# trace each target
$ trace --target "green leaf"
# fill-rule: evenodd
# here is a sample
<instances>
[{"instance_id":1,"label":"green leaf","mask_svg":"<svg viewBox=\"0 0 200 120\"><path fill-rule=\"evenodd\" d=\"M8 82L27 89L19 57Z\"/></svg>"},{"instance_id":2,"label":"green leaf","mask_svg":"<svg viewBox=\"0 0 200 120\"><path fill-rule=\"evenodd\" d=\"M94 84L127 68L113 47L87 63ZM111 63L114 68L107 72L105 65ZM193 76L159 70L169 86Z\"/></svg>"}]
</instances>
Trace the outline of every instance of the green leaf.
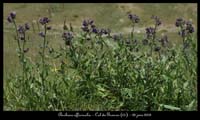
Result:
<instances>
[{"instance_id":1,"label":"green leaf","mask_svg":"<svg viewBox=\"0 0 200 120\"><path fill-rule=\"evenodd\" d=\"M132 98L133 97L132 94L132 90L128 88L122 88L121 90L121 94L124 96Z\"/></svg>"},{"instance_id":2,"label":"green leaf","mask_svg":"<svg viewBox=\"0 0 200 120\"><path fill-rule=\"evenodd\" d=\"M190 111L193 110L193 108L195 108L194 104L195 106L195 101L197 100L193 100L193 102L192 100L190 104L186 106L188 108L186 109Z\"/></svg>"},{"instance_id":3,"label":"green leaf","mask_svg":"<svg viewBox=\"0 0 200 120\"><path fill-rule=\"evenodd\" d=\"M189 83L188 81L184 83L183 88L186 89Z\"/></svg>"},{"instance_id":4,"label":"green leaf","mask_svg":"<svg viewBox=\"0 0 200 120\"><path fill-rule=\"evenodd\" d=\"M181 111L181 108L176 107L169 105L160 104L160 106L170 110L174 110Z\"/></svg>"},{"instance_id":5,"label":"green leaf","mask_svg":"<svg viewBox=\"0 0 200 120\"><path fill-rule=\"evenodd\" d=\"M170 79L167 75L163 75L161 76L165 79L164 80L168 81Z\"/></svg>"}]
</instances>

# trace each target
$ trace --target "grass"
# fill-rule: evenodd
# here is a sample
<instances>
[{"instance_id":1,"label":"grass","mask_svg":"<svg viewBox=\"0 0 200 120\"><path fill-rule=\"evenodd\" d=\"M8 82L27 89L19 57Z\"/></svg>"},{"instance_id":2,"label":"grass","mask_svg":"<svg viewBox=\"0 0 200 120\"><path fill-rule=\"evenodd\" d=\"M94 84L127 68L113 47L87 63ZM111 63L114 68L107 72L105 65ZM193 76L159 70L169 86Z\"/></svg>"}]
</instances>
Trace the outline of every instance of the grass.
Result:
<instances>
[{"instance_id":1,"label":"grass","mask_svg":"<svg viewBox=\"0 0 200 120\"><path fill-rule=\"evenodd\" d=\"M195 27L197 24L197 4L143 4L88 4L55 4L51 3L43 4L6 3L4 6L4 102L4 110L124 110L143 111L154 110L158 111L167 110L178 110L185 111L196 110L197 101L196 78L196 61L195 47L189 49L188 52L191 52L190 59L190 63L187 71L182 71L186 69L188 63L182 53L182 38L177 35L179 29L174 26L176 18L181 17L185 19L192 19ZM34 22L35 32L34 32L31 25L31 30L26 33L30 39L27 43L27 47L31 49L25 55L28 60L27 65L27 80L22 79L22 69L16 53L17 44L12 37L15 35L13 26L6 21L7 15L12 11L17 11L17 24L24 24L26 21L30 23L42 16L47 16L53 21L49 22L53 29L47 34L47 38L50 42L48 46L56 50L52 54L46 53L46 68L47 76L44 82L39 74L44 74L40 65L39 46L43 43L43 39L38 34L37 26ZM85 39L81 34L81 24L83 19L92 18L97 26L101 28L110 28L113 34L122 33L128 38L131 28L131 23L127 17L127 11L136 14L142 19L136 26L136 30L140 30L141 33L134 32L134 35L137 39L139 52L133 52L123 45L121 45L107 38L102 38L110 47L108 48L104 46L101 51L99 45L95 43L95 48L90 49L90 42L81 43L81 39ZM156 52L150 57L147 56L148 46L143 46L142 41L145 36L145 28L153 25L153 20L150 19L152 13L160 17L162 22L157 35L159 38L163 33L169 36L169 49L163 49L161 61L157 60L159 57ZM76 34L73 40L73 45L76 49L71 50L65 46L61 36L63 32L62 28L65 17L67 21L67 24L72 23ZM191 44L196 44L197 39L195 31L194 38L190 38ZM119 61L113 57L118 54ZM176 52L175 56L172 55L174 50ZM45 85L45 88L42 87L42 81ZM149 64L153 66L151 68L147 67ZM56 58L55 56L60 54L61 56ZM168 60L171 56L174 60ZM93 38L94 41L99 39Z\"/></svg>"}]
</instances>

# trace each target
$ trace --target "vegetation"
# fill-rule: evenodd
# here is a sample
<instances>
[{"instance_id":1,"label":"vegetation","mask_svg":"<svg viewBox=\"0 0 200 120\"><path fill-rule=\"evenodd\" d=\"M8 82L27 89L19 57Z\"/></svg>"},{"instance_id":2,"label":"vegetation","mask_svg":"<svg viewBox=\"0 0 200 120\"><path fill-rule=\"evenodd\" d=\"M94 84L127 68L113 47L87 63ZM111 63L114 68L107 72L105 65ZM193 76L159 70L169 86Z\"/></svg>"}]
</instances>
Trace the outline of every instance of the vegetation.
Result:
<instances>
[{"instance_id":1,"label":"vegetation","mask_svg":"<svg viewBox=\"0 0 200 120\"><path fill-rule=\"evenodd\" d=\"M146 4L135 4L137 9L138 15L133 14L131 10L124 14L127 17L122 17L125 22L121 24L118 20L123 13L119 11L112 13L116 8L126 10L126 5L120 4L119 6L112 4L105 6L111 6L102 10L100 4L99 8L94 4L87 5L87 4L68 5L62 4L43 5L48 8L48 16L44 11L38 20L31 22L33 18L27 16L27 21L22 17L29 13L10 12L4 16L5 20L4 37L4 110L101 110L120 110L143 111L186 111L197 110L197 43L195 24L190 20L178 17L171 21L172 17L163 18L149 14L160 8L159 4L154 4L155 8L147 7L143 11L147 9L150 13L140 17L141 11L140 6L149 6ZM71 15L75 18L82 17L78 15L86 16L89 18L84 18L81 27L75 27L79 24L68 22ZM34 6L23 4L5 4L4 7L9 5L19 9L30 9ZM166 27L165 20L173 25L172 33L164 32ZM111 17L103 20L97 17L103 11ZM181 4L165 4L164 7L171 9L171 7L182 7ZM101 11L96 13L86 14L90 11L89 6ZM63 18L62 27L55 27L59 22L59 14ZM120 34L116 32L121 25L127 26L128 30L122 29ZM65 17L63 17L65 9L74 10ZM167 15L172 13L158 11L159 15ZM138 31L142 25L145 26L143 33ZM44 9L42 5L35 11ZM90 18L96 14L95 20ZM82 6L82 12L77 6ZM190 8L191 4L184 6ZM110 26L117 24L114 28ZM5 8L8 10L12 8Z\"/></svg>"}]
</instances>

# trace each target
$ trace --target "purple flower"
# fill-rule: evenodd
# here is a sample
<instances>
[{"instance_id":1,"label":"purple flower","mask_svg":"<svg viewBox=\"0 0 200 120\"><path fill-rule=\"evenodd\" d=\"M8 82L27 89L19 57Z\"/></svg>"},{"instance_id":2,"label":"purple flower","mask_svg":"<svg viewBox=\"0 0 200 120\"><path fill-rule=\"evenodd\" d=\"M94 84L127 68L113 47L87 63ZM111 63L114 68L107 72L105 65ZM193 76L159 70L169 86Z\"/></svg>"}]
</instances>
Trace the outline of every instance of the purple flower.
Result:
<instances>
[{"instance_id":1,"label":"purple flower","mask_svg":"<svg viewBox=\"0 0 200 120\"><path fill-rule=\"evenodd\" d=\"M194 26L193 28L192 23L193 22L190 21L186 22L186 29L189 33L193 33L194 31Z\"/></svg>"},{"instance_id":2,"label":"purple flower","mask_svg":"<svg viewBox=\"0 0 200 120\"><path fill-rule=\"evenodd\" d=\"M152 15L152 17L151 18L155 20L155 24L158 26L161 25L161 20L156 16Z\"/></svg>"},{"instance_id":3,"label":"purple flower","mask_svg":"<svg viewBox=\"0 0 200 120\"><path fill-rule=\"evenodd\" d=\"M25 30L29 30L30 29L30 25L27 23L25 23Z\"/></svg>"},{"instance_id":4,"label":"purple flower","mask_svg":"<svg viewBox=\"0 0 200 120\"><path fill-rule=\"evenodd\" d=\"M110 29L99 29L95 27L93 29L92 27L92 32L99 35L100 36L104 34L107 35L105 34L110 34L111 30L110 32Z\"/></svg>"},{"instance_id":5,"label":"purple flower","mask_svg":"<svg viewBox=\"0 0 200 120\"><path fill-rule=\"evenodd\" d=\"M157 26L161 25L161 21L160 20L156 20L156 25L159 25Z\"/></svg>"},{"instance_id":6,"label":"purple flower","mask_svg":"<svg viewBox=\"0 0 200 120\"><path fill-rule=\"evenodd\" d=\"M10 15L9 17L8 15L7 20L9 23L12 23L13 20Z\"/></svg>"},{"instance_id":7,"label":"purple flower","mask_svg":"<svg viewBox=\"0 0 200 120\"><path fill-rule=\"evenodd\" d=\"M84 20L82 24L84 26L93 25L94 21L90 19L88 20Z\"/></svg>"},{"instance_id":8,"label":"purple flower","mask_svg":"<svg viewBox=\"0 0 200 120\"><path fill-rule=\"evenodd\" d=\"M181 28L181 32L180 30L178 34L183 37L186 37L189 33L193 33L194 31L194 27L192 26L192 22L190 21L185 22L182 18L178 18L176 21L175 26L176 24L176 26Z\"/></svg>"},{"instance_id":9,"label":"purple flower","mask_svg":"<svg viewBox=\"0 0 200 120\"><path fill-rule=\"evenodd\" d=\"M43 32L41 32L40 31L39 36L44 37L45 37L45 33Z\"/></svg>"},{"instance_id":10,"label":"purple flower","mask_svg":"<svg viewBox=\"0 0 200 120\"><path fill-rule=\"evenodd\" d=\"M10 23L14 22L13 21L16 17L16 12L12 11L14 12L11 12L7 18L7 21Z\"/></svg>"},{"instance_id":11,"label":"purple flower","mask_svg":"<svg viewBox=\"0 0 200 120\"><path fill-rule=\"evenodd\" d=\"M185 22L182 18L178 18L175 23L176 27L182 26Z\"/></svg>"},{"instance_id":12,"label":"purple flower","mask_svg":"<svg viewBox=\"0 0 200 120\"><path fill-rule=\"evenodd\" d=\"M64 39L68 40L72 40L73 36L74 35L70 32L64 32L62 36Z\"/></svg>"},{"instance_id":13,"label":"purple flower","mask_svg":"<svg viewBox=\"0 0 200 120\"><path fill-rule=\"evenodd\" d=\"M132 14L128 14L128 17L131 21L133 16Z\"/></svg>"},{"instance_id":14,"label":"purple flower","mask_svg":"<svg viewBox=\"0 0 200 120\"><path fill-rule=\"evenodd\" d=\"M151 34L155 33L155 29L151 27L147 28L146 27L146 32L147 34Z\"/></svg>"},{"instance_id":15,"label":"purple flower","mask_svg":"<svg viewBox=\"0 0 200 120\"><path fill-rule=\"evenodd\" d=\"M88 26L88 24L86 20L84 20L82 24L84 26Z\"/></svg>"},{"instance_id":16,"label":"purple flower","mask_svg":"<svg viewBox=\"0 0 200 120\"><path fill-rule=\"evenodd\" d=\"M42 17L41 19L40 17L39 21L43 26L45 24Z\"/></svg>"},{"instance_id":17,"label":"purple flower","mask_svg":"<svg viewBox=\"0 0 200 120\"><path fill-rule=\"evenodd\" d=\"M16 17L16 12L11 12L7 18L7 21L10 23L14 22L13 21Z\"/></svg>"},{"instance_id":18,"label":"purple flower","mask_svg":"<svg viewBox=\"0 0 200 120\"><path fill-rule=\"evenodd\" d=\"M92 30L96 27L93 23L95 22L93 20L89 19L87 20L83 20L82 26L83 25L81 28L84 32L95 32L95 29L94 31Z\"/></svg>"},{"instance_id":19,"label":"purple flower","mask_svg":"<svg viewBox=\"0 0 200 120\"><path fill-rule=\"evenodd\" d=\"M155 29L151 27L147 28L146 29L146 33L149 34L154 34L155 33Z\"/></svg>"},{"instance_id":20,"label":"purple flower","mask_svg":"<svg viewBox=\"0 0 200 120\"><path fill-rule=\"evenodd\" d=\"M97 34L99 31L97 28L93 28L92 31L92 32Z\"/></svg>"},{"instance_id":21,"label":"purple flower","mask_svg":"<svg viewBox=\"0 0 200 120\"><path fill-rule=\"evenodd\" d=\"M88 20L88 24L93 25L94 21L92 20Z\"/></svg>"},{"instance_id":22,"label":"purple flower","mask_svg":"<svg viewBox=\"0 0 200 120\"><path fill-rule=\"evenodd\" d=\"M42 17L44 18L40 18L39 21L42 25L46 24L50 22L50 19L46 17Z\"/></svg>"},{"instance_id":23,"label":"purple flower","mask_svg":"<svg viewBox=\"0 0 200 120\"><path fill-rule=\"evenodd\" d=\"M16 18L16 12L14 11L10 13L11 18L14 19Z\"/></svg>"},{"instance_id":24,"label":"purple flower","mask_svg":"<svg viewBox=\"0 0 200 120\"><path fill-rule=\"evenodd\" d=\"M73 34L70 32L64 32L62 36L64 38L66 46L67 45L71 45L71 41L73 38Z\"/></svg>"},{"instance_id":25,"label":"purple flower","mask_svg":"<svg viewBox=\"0 0 200 120\"><path fill-rule=\"evenodd\" d=\"M50 19L46 17L44 17L43 20L47 23L51 22L50 21Z\"/></svg>"},{"instance_id":26,"label":"purple flower","mask_svg":"<svg viewBox=\"0 0 200 120\"><path fill-rule=\"evenodd\" d=\"M19 25L17 30L20 34L24 34L25 32L25 28L23 26Z\"/></svg>"},{"instance_id":27,"label":"purple flower","mask_svg":"<svg viewBox=\"0 0 200 120\"><path fill-rule=\"evenodd\" d=\"M185 28L190 32L188 33L193 33L194 31L194 27L192 27L188 28L189 29Z\"/></svg>"},{"instance_id":28,"label":"purple flower","mask_svg":"<svg viewBox=\"0 0 200 120\"><path fill-rule=\"evenodd\" d=\"M136 15L129 14L128 17L133 23L139 23L140 20L138 16Z\"/></svg>"},{"instance_id":29,"label":"purple flower","mask_svg":"<svg viewBox=\"0 0 200 120\"><path fill-rule=\"evenodd\" d=\"M139 23L140 20L138 16L134 15L133 14L133 18L132 18L135 23Z\"/></svg>"},{"instance_id":30,"label":"purple flower","mask_svg":"<svg viewBox=\"0 0 200 120\"><path fill-rule=\"evenodd\" d=\"M147 38L148 38L152 37L155 33L155 29L151 27L147 28L146 29Z\"/></svg>"},{"instance_id":31,"label":"purple flower","mask_svg":"<svg viewBox=\"0 0 200 120\"><path fill-rule=\"evenodd\" d=\"M82 25L84 26L81 27L84 32L88 32L92 31L93 33L93 30L96 26L92 23L94 23L94 21L90 19L88 20L83 20Z\"/></svg>"}]
</instances>

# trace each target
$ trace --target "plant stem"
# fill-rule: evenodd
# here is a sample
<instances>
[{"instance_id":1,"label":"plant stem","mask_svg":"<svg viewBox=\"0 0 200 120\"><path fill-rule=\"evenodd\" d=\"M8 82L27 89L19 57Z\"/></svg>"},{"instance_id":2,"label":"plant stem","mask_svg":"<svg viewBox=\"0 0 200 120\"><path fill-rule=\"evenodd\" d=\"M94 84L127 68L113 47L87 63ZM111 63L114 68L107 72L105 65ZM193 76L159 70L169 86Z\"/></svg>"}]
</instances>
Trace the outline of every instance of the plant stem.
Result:
<instances>
[{"instance_id":1,"label":"plant stem","mask_svg":"<svg viewBox=\"0 0 200 120\"><path fill-rule=\"evenodd\" d=\"M153 36L151 44L151 50L150 54L152 57L153 50L154 45L155 47L155 41L156 35L157 25L155 24Z\"/></svg>"},{"instance_id":2,"label":"plant stem","mask_svg":"<svg viewBox=\"0 0 200 120\"><path fill-rule=\"evenodd\" d=\"M133 37L134 30L134 27L135 25L134 22L132 26L131 36L132 42L133 40L134 35Z\"/></svg>"},{"instance_id":3,"label":"plant stem","mask_svg":"<svg viewBox=\"0 0 200 120\"><path fill-rule=\"evenodd\" d=\"M44 82L45 78L45 74L44 76L45 70L45 55L46 41L46 33L47 31L46 24L44 25L45 31L44 35L45 33L44 38L43 44L42 57L42 79L43 91L45 88Z\"/></svg>"},{"instance_id":4,"label":"plant stem","mask_svg":"<svg viewBox=\"0 0 200 120\"><path fill-rule=\"evenodd\" d=\"M25 41L26 37L25 39L25 32L24 34L24 38L22 48L21 55L22 53L22 60L23 74L23 79L24 81L25 73L25 65L24 52L25 45L26 39Z\"/></svg>"},{"instance_id":5,"label":"plant stem","mask_svg":"<svg viewBox=\"0 0 200 120\"><path fill-rule=\"evenodd\" d=\"M132 26L131 37L131 42L133 45L134 41L134 30L135 24L133 22ZM131 46L131 50L132 48L134 46Z\"/></svg>"},{"instance_id":6,"label":"plant stem","mask_svg":"<svg viewBox=\"0 0 200 120\"><path fill-rule=\"evenodd\" d=\"M21 48L19 38L19 36L16 23L14 19L13 21L15 28L17 36L17 39L18 47L21 55Z\"/></svg>"},{"instance_id":7,"label":"plant stem","mask_svg":"<svg viewBox=\"0 0 200 120\"><path fill-rule=\"evenodd\" d=\"M155 24L154 32L153 37L153 45L156 37L156 35L157 25Z\"/></svg>"},{"instance_id":8,"label":"plant stem","mask_svg":"<svg viewBox=\"0 0 200 120\"><path fill-rule=\"evenodd\" d=\"M24 50L23 52L25 44L25 43L23 43L22 47L21 49L20 41L19 32L18 34L17 26L15 20L13 20L13 21L15 28L17 36L17 41L20 57L19 55L19 59L22 65L22 78L24 82L24 78L25 74L24 76L25 72L25 68L24 57ZM25 32L24 34L24 42L25 42Z\"/></svg>"}]
</instances>

